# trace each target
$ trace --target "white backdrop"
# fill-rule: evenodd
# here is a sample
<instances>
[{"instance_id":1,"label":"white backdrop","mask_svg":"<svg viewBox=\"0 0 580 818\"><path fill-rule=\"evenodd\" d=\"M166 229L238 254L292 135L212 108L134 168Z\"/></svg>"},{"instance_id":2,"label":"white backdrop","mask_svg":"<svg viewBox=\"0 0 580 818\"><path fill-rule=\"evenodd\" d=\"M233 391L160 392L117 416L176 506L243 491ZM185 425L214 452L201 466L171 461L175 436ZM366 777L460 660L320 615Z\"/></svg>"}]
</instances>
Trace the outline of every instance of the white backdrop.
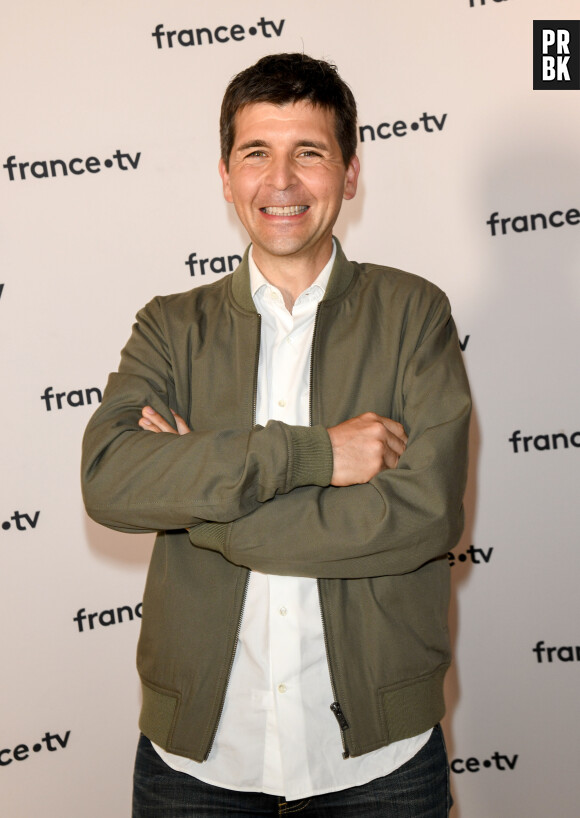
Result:
<instances>
[{"instance_id":1,"label":"white backdrop","mask_svg":"<svg viewBox=\"0 0 580 818\"><path fill-rule=\"evenodd\" d=\"M154 295L188 289L223 274L220 258L241 253L247 240L222 196L217 171L217 120L222 93L231 76L267 52L300 50L334 60L356 95L362 129L362 183L358 197L345 205L336 231L351 258L397 266L428 277L447 291L454 309L475 400L466 532L451 559L454 591L451 616L456 662L448 678L445 728L452 762L456 818L574 818L578 814L580 625L578 616L580 407L578 377L580 282L580 91L532 91L532 20L580 18L576 0L357 0L251 0L214 3L186 0L21 0L3 10L0 175L3 259L0 269L0 324L2 487L0 498L0 814L9 818L120 818L128 816L140 694L134 663L142 591L152 538L112 533L95 525L84 515L78 482L80 438L110 370L115 368L136 311ZM186 263L191 253L206 261L204 275Z\"/></svg>"}]
</instances>

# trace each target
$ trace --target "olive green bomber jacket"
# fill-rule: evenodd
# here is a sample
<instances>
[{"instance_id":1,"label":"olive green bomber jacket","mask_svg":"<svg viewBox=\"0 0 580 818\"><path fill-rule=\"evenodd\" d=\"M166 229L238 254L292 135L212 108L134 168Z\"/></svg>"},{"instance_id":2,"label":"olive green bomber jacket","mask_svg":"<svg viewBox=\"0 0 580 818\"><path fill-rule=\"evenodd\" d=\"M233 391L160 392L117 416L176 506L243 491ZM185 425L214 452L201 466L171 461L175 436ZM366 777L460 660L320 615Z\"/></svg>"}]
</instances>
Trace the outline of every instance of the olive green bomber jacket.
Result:
<instances>
[{"instance_id":1,"label":"olive green bomber jacket","mask_svg":"<svg viewBox=\"0 0 580 818\"><path fill-rule=\"evenodd\" d=\"M83 491L88 514L102 524L124 531L158 531L145 591L137 661L144 691L140 727L150 739L172 752L201 761L209 754L221 712L235 649L249 569L276 574L317 577L337 720L347 755L358 755L429 728L444 715L442 681L450 660L447 627L449 571L446 554L461 536L470 399L462 358L447 298L438 288L422 279L390 268L348 262L339 246L329 285L318 310L313 341L311 373L311 427L293 427L274 420L263 427L253 425L260 324L250 293L247 254L234 274L186 293L156 298L140 312L117 373L111 375L101 405L89 423L83 443ZM369 410L402 422L410 438L397 469L381 472L370 483L343 488L331 487L332 453L326 428ZM146 434L137 426L142 407L148 403L171 421L170 407L189 421L191 435Z\"/></svg>"}]
</instances>

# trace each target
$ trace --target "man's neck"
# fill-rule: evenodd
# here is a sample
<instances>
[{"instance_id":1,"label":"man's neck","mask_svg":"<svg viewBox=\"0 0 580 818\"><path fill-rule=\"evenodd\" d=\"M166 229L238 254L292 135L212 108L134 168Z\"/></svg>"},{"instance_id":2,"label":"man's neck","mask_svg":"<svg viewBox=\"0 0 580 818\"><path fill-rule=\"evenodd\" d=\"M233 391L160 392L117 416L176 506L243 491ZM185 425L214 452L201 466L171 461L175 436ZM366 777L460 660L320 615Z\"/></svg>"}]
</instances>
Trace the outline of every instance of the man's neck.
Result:
<instances>
[{"instance_id":1,"label":"man's neck","mask_svg":"<svg viewBox=\"0 0 580 818\"><path fill-rule=\"evenodd\" d=\"M252 253L255 263L266 280L281 291L286 308L291 314L296 299L315 281L330 259L333 251L332 237L327 247L312 256L305 254L298 256L286 256L274 257L260 252L260 248L253 246Z\"/></svg>"}]
</instances>

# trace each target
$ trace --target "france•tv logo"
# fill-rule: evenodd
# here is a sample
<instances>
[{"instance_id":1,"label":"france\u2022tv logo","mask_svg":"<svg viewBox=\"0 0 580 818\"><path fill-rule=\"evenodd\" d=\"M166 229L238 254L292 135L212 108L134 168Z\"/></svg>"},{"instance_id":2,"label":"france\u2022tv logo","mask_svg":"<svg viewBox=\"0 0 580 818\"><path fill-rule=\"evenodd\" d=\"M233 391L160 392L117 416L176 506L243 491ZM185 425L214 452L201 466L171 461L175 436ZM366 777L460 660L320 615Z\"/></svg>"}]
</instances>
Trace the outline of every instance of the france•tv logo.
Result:
<instances>
[{"instance_id":1,"label":"france\u2022tv logo","mask_svg":"<svg viewBox=\"0 0 580 818\"><path fill-rule=\"evenodd\" d=\"M533 90L580 90L580 21L559 21L534 20L533 25Z\"/></svg>"}]
</instances>

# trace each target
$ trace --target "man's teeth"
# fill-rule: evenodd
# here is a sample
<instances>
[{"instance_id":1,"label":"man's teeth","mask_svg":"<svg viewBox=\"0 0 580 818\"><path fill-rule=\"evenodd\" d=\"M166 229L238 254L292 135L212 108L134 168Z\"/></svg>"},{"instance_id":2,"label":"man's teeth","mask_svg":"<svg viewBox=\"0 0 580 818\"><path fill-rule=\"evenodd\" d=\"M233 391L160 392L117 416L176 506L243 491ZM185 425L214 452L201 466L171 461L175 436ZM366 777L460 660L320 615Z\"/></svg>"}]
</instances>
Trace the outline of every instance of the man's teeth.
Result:
<instances>
[{"instance_id":1,"label":"man's teeth","mask_svg":"<svg viewBox=\"0 0 580 818\"><path fill-rule=\"evenodd\" d=\"M266 207L262 208L263 212L269 215L280 216L290 216L297 215L307 210L309 206L288 206L284 207Z\"/></svg>"}]
</instances>

